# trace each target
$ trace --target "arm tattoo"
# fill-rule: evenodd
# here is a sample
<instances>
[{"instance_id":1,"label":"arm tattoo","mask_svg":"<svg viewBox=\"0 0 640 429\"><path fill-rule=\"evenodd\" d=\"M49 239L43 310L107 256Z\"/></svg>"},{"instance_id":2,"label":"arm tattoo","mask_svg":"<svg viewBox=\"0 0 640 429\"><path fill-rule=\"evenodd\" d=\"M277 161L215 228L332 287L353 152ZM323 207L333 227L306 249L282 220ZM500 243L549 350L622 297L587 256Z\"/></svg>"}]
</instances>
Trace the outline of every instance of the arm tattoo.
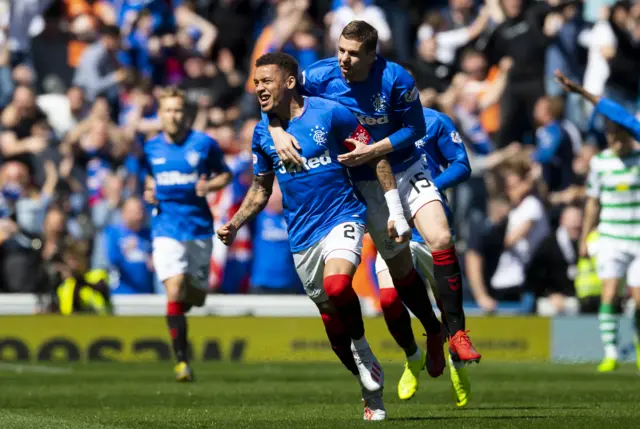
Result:
<instances>
[{"instance_id":1,"label":"arm tattoo","mask_svg":"<svg viewBox=\"0 0 640 429\"><path fill-rule=\"evenodd\" d=\"M274 174L268 174L266 175L254 175L251 186L238 211L233 217L230 222L238 228L239 228L248 222L264 209L271 195L274 178Z\"/></svg>"},{"instance_id":2,"label":"arm tattoo","mask_svg":"<svg viewBox=\"0 0 640 429\"><path fill-rule=\"evenodd\" d=\"M371 161L370 166L374 168L376 173L376 176L384 192L386 192L390 190L397 189L396 181L390 164L386 158L382 157Z\"/></svg>"}]
</instances>

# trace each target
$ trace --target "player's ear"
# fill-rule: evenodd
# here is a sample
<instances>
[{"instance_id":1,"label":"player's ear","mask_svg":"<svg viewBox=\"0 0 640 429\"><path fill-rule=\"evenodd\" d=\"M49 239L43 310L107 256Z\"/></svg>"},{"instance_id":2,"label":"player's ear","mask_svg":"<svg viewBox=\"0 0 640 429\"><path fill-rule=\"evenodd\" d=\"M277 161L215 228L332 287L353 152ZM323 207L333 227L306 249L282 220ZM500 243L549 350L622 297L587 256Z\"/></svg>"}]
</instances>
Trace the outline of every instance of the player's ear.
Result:
<instances>
[{"instance_id":1,"label":"player's ear","mask_svg":"<svg viewBox=\"0 0 640 429\"><path fill-rule=\"evenodd\" d=\"M297 84L297 78L294 76L289 76L286 81L287 90L288 89L290 90L295 88Z\"/></svg>"}]
</instances>

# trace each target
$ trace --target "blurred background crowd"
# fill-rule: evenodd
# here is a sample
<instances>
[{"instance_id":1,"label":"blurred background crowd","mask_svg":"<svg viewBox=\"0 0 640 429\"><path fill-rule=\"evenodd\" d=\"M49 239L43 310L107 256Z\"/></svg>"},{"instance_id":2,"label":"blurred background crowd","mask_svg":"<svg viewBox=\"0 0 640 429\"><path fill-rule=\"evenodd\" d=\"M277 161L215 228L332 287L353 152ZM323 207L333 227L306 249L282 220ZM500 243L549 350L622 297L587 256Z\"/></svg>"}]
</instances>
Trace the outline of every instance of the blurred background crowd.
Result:
<instances>
[{"instance_id":1,"label":"blurred background crowd","mask_svg":"<svg viewBox=\"0 0 640 429\"><path fill-rule=\"evenodd\" d=\"M489 312L510 306L524 312L534 312L539 298L546 298L552 312L596 311L600 286L589 261L577 261L577 242L581 225L585 182L590 158L604 148L603 123L581 99L565 95L552 78L557 68L595 94L608 96L636 113L640 86L640 2L602 0L257 0L0 0L0 292L58 296L80 290L73 285L82 284L103 295L162 293L152 271L148 208L141 200L143 177L140 160L145 139L159 130L154 94L162 85L176 84L185 90L195 128L207 132L218 141L235 175L232 186L207 198L217 224L226 221L237 209L251 181L250 143L259 112L251 77L253 60L266 52L283 51L294 56L303 68L317 60L334 55L341 28L354 18L367 21L379 31L379 54L413 69L423 105L442 111L454 120L467 148L473 171L471 179L448 194L454 210L457 241L466 276L465 292L469 303ZM216 242L211 260L210 287L211 293L302 293L289 253L280 197L276 191L268 207L229 249ZM372 244L368 242L356 286L361 294L375 296ZM529 229L524 239L512 239L523 224Z\"/></svg>"}]
</instances>

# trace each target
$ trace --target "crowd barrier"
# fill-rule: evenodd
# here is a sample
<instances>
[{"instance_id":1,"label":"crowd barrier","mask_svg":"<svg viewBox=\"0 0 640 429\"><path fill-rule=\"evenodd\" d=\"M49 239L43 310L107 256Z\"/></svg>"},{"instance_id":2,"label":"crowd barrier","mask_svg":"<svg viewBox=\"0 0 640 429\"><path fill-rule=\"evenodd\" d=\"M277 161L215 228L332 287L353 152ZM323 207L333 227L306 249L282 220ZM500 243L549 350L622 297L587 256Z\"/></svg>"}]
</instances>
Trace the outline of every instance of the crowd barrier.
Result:
<instances>
[{"instance_id":1,"label":"crowd barrier","mask_svg":"<svg viewBox=\"0 0 640 429\"><path fill-rule=\"evenodd\" d=\"M33 295L0 295L0 361L142 361L171 359L171 349L165 327L165 296L114 296L115 316L98 316L76 315L68 317L56 315L33 315L38 301ZM209 297L204 308L192 309L190 320L190 340L192 357L198 361L215 361L219 360L252 362L275 361L333 361L335 357L329 348L316 306L304 296L214 296ZM483 354L483 360L513 361L595 362L603 358L597 316L555 317L530 317L507 315L481 316L473 309L467 309L467 327L475 345ZM363 312L366 318L367 338L382 361L398 361L403 355L393 341L374 306L363 300ZM626 361L635 360L633 319L622 317L620 321L619 346L621 360ZM415 334L424 332L414 318Z\"/></svg>"},{"instance_id":2,"label":"crowd barrier","mask_svg":"<svg viewBox=\"0 0 640 429\"><path fill-rule=\"evenodd\" d=\"M9 361L163 361L171 359L171 350L164 318L151 316L81 316L36 315L32 316L0 316L0 360ZM335 357L328 344L320 318L292 317L195 317L189 320L189 333L192 357L196 361L240 361L245 362L334 361ZM467 325L472 332L474 343L483 353L483 359L499 361L536 361L548 360L550 356L550 320L536 317L469 317ZM381 361L399 361L403 354L391 337L382 318L366 318L365 324L367 338ZM414 320L415 333L423 332L418 322Z\"/></svg>"}]
</instances>

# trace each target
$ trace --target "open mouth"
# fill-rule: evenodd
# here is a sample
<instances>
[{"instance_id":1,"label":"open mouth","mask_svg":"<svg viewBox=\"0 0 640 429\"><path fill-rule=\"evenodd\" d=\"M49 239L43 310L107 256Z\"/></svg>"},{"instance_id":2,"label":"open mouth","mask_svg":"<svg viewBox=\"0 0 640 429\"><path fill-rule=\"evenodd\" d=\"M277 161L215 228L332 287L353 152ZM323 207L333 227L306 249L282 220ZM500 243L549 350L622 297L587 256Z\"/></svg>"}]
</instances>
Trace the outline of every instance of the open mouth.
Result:
<instances>
[{"instance_id":1,"label":"open mouth","mask_svg":"<svg viewBox=\"0 0 640 429\"><path fill-rule=\"evenodd\" d=\"M258 96L260 105L263 106L267 105L271 97L269 94L263 93Z\"/></svg>"}]
</instances>

